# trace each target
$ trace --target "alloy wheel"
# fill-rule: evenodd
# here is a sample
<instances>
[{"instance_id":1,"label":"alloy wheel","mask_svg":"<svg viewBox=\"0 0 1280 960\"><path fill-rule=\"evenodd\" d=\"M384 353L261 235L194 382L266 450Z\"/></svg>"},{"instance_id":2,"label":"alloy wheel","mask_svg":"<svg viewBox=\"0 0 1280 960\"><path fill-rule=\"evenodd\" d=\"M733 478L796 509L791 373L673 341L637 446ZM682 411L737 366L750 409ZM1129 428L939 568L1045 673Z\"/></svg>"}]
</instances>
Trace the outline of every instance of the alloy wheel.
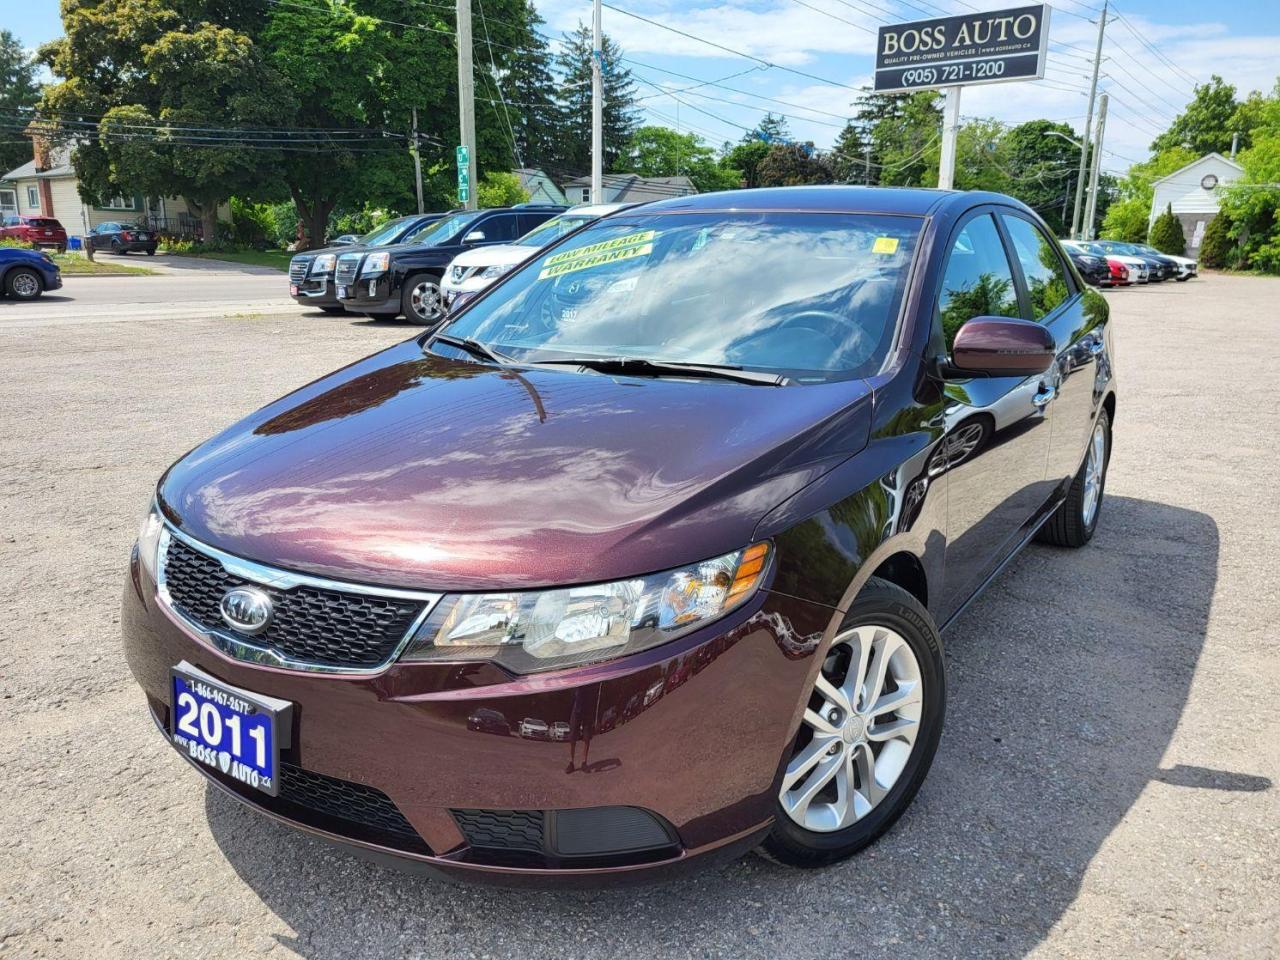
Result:
<instances>
[{"instance_id":1,"label":"alloy wheel","mask_svg":"<svg viewBox=\"0 0 1280 960\"><path fill-rule=\"evenodd\" d=\"M428 324L433 323L443 315L441 292L438 284L428 278L418 281L412 289L410 295L410 306L415 317L421 321Z\"/></svg>"},{"instance_id":2,"label":"alloy wheel","mask_svg":"<svg viewBox=\"0 0 1280 960\"><path fill-rule=\"evenodd\" d=\"M961 427L952 434L944 438L930 465L930 475L936 475L943 473L967 459L976 449L983 439L986 430L982 422L972 422Z\"/></svg>"},{"instance_id":3,"label":"alloy wheel","mask_svg":"<svg viewBox=\"0 0 1280 960\"><path fill-rule=\"evenodd\" d=\"M1086 527L1092 526L1097 513L1101 495L1106 458L1106 429L1101 421L1095 425L1089 446L1085 468L1082 508L1082 519Z\"/></svg>"},{"instance_id":4,"label":"alloy wheel","mask_svg":"<svg viewBox=\"0 0 1280 960\"><path fill-rule=\"evenodd\" d=\"M39 282L35 276L26 272L20 272L13 277L11 290L15 296L24 299L34 297L39 294L40 290Z\"/></svg>"},{"instance_id":5,"label":"alloy wheel","mask_svg":"<svg viewBox=\"0 0 1280 960\"><path fill-rule=\"evenodd\" d=\"M787 766L779 795L783 810L800 827L817 832L831 832L848 827L869 814L892 789L906 767L920 732L924 693L920 666L907 640L887 626L868 624L851 628L836 639L814 683L794 753Z\"/></svg>"}]
</instances>

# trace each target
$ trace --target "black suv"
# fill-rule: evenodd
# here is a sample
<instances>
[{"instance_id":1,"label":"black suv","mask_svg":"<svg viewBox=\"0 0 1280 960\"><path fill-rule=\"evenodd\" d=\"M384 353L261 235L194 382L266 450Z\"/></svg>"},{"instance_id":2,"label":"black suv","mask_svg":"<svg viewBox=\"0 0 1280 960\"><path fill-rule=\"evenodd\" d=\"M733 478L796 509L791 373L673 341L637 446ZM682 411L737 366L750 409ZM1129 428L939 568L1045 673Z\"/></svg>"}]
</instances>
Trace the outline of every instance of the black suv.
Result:
<instances>
[{"instance_id":1,"label":"black suv","mask_svg":"<svg viewBox=\"0 0 1280 960\"><path fill-rule=\"evenodd\" d=\"M444 217L442 212L403 216L386 222L360 238L354 244L333 242L327 247L301 253L291 259L289 269L289 294L297 303L331 313L343 313L343 307L335 298L334 275L337 254L353 249L356 244L363 247L381 247L401 242L426 226Z\"/></svg>"},{"instance_id":2,"label":"black suv","mask_svg":"<svg viewBox=\"0 0 1280 960\"><path fill-rule=\"evenodd\" d=\"M439 283L446 268L456 255L475 246L509 243L566 209L562 206L524 204L516 207L456 212L418 231L399 244L375 249L362 246L339 253L335 272L336 298L346 310L380 318L405 317L431 326L444 316Z\"/></svg>"}]
</instances>

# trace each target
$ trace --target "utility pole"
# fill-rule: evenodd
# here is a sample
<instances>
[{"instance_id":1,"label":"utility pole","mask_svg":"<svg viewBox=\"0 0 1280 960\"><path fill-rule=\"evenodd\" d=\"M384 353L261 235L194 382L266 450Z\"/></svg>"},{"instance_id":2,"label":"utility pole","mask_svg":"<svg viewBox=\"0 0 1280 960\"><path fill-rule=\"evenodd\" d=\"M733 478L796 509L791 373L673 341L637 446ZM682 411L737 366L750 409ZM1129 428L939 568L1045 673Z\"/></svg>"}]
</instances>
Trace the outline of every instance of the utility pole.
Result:
<instances>
[{"instance_id":1,"label":"utility pole","mask_svg":"<svg viewBox=\"0 0 1280 960\"><path fill-rule=\"evenodd\" d=\"M1083 194L1088 156L1090 129L1093 122L1093 117L1105 28L1107 22L1108 0L1104 0L1104 4L1100 13L1098 30L1086 118L1083 132L1081 154L1079 163L1072 223L1071 238L1080 239L1081 235L1080 230Z\"/></svg>"},{"instance_id":2,"label":"utility pole","mask_svg":"<svg viewBox=\"0 0 1280 960\"><path fill-rule=\"evenodd\" d=\"M602 176L603 154L602 28L602 7L601 0L593 0L592 100L592 154L591 193L592 203L598 204L604 202Z\"/></svg>"},{"instance_id":3,"label":"utility pole","mask_svg":"<svg viewBox=\"0 0 1280 960\"><path fill-rule=\"evenodd\" d=\"M420 214L424 213L424 204L418 132L418 114L415 106L412 110L412 148L415 170L415 174L417 205L417 212Z\"/></svg>"},{"instance_id":4,"label":"utility pole","mask_svg":"<svg viewBox=\"0 0 1280 960\"><path fill-rule=\"evenodd\" d=\"M1108 94L1104 93L1100 96L1099 110L1094 145L1088 200L1082 232L1082 239L1093 240L1097 202L1097 194L1108 101Z\"/></svg>"},{"instance_id":5,"label":"utility pole","mask_svg":"<svg viewBox=\"0 0 1280 960\"><path fill-rule=\"evenodd\" d=\"M460 117L460 144L465 148L467 181L468 186L464 207L469 210L477 210L476 185L476 146L474 100L474 76L472 62L472 36L471 5L470 0L456 0L459 105ZM459 173L463 172L460 164Z\"/></svg>"},{"instance_id":6,"label":"utility pole","mask_svg":"<svg viewBox=\"0 0 1280 960\"><path fill-rule=\"evenodd\" d=\"M959 124L961 86L951 86L944 89L945 96L938 182L939 189L949 190L953 188L957 131Z\"/></svg>"}]
</instances>

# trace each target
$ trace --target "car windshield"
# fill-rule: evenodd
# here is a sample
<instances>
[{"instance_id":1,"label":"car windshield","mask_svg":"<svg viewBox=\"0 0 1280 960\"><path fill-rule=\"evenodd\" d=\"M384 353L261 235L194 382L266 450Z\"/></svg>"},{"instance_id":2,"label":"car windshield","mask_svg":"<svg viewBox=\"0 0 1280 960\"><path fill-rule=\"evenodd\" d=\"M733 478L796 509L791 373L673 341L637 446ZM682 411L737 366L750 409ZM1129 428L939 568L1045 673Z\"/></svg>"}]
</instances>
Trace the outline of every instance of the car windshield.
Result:
<instances>
[{"instance_id":1,"label":"car windshield","mask_svg":"<svg viewBox=\"0 0 1280 960\"><path fill-rule=\"evenodd\" d=\"M402 242L429 245L438 243L453 235L480 216L483 211L467 211L450 215L428 225L407 238Z\"/></svg>"},{"instance_id":2,"label":"car windshield","mask_svg":"<svg viewBox=\"0 0 1280 960\"><path fill-rule=\"evenodd\" d=\"M380 246L392 244L409 217L402 217L387 222L358 239L357 244L368 246Z\"/></svg>"},{"instance_id":3,"label":"car windshield","mask_svg":"<svg viewBox=\"0 0 1280 960\"><path fill-rule=\"evenodd\" d=\"M891 345L905 285L922 224L919 218L875 214L770 213L641 213L601 221L532 260L448 325L448 336L476 340L498 354L524 362L551 362L581 358L630 358L666 363L727 365L821 380L872 374L880 367Z\"/></svg>"},{"instance_id":4,"label":"car windshield","mask_svg":"<svg viewBox=\"0 0 1280 960\"><path fill-rule=\"evenodd\" d=\"M593 221L598 218L594 216L565 214L551 219L541 224L515 241L515 245L531 247L543 247L562 237L584 225Z\"/></svg>"}]
</instances>

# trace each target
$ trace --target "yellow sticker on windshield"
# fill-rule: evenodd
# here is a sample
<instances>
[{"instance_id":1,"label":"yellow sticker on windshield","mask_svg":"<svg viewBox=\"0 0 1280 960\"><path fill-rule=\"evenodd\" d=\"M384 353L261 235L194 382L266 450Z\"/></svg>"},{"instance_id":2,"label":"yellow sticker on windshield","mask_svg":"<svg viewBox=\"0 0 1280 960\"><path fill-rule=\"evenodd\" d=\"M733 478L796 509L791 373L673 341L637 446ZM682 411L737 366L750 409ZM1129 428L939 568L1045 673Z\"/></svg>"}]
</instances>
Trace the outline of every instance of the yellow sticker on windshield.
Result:
<instances>
[{"instance_id":1,"label":"yellow sticker on windshield","mask_svg":"<svg viewBox=\"0 0 1280 960\"><path fill-rule=\"evenodd\" d=\"M649 243L656 237L656 231L648 230L577 248L553 255L544 262L544 266L549 267L571 260L593 256L600 253L627 247Z\"/></svg>"},{"instance_id":2,"label":"yellow sticker on windshield","mask_svg":"<svg viewBox=\"0 0 1280 960\"><path fill-rule=\"evenodd\" d=\"M873 245L872 252L876 254L885 255L891 255L897 252L899 242L898 238L881 236L876 238Z\"/></svg>"},{"instance_id":3,"label":"yellow sticker on windshield","mask_svg":"<svg viewBox=\"0 0 1280 960\"><path fill-rule=\"evenodd\" d=\"M644 243L637 246L633 245L615 249L608 249L591 255L567 259L553 265L549 261L539 273L538 279L543 280L586 269L592 268L622 260L646 256L652 253L653 247L652 243Z\"/></svg>"}]
</instances>

